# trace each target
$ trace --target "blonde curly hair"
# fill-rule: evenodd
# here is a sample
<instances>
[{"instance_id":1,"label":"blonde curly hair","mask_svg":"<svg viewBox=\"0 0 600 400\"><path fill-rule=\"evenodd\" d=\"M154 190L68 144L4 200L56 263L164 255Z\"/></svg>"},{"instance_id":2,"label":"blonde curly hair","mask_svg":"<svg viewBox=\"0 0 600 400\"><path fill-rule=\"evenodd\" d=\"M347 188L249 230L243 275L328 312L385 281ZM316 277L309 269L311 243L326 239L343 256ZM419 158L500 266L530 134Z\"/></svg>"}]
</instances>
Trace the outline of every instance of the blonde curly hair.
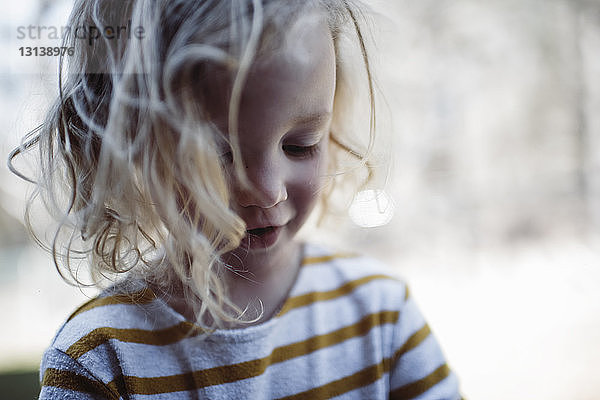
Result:
<instances>
[{"instance_id":1,"label":"blonde curly hair","mask_svg":"<svg viewBox=\"0 0 600 400\"><path fill-rule=\"evenodd\" d=\"M322 210L330 209L331 194L352 176L343 160L354 159L355 165L350 169L361 176L360 185L372 177L368 157L374 140L375 114L373 81L361 25L363 6L352 0L201 0L76 0L68 26L89 28L87 32L104 33L83 40L73 31L65 39L65 46L75 48L74 56L60 59L59 96L40 127L28 135L21 146L13 151L9 160L35 147L39 155L39 174L33 181L37 188L32 198L39 198L59 224L49 247L60 275L77 286L86 284L78 277L79 260L87 260L95 286L107 278L114 281L128 272L162 286L175 283L184 289L188 300L193 303L198 325L208 329L244 319L242 310L230 301L221 276L226 265L220 260L223 254L238 247L246 228L242 219L229 207L230 193L217 146L223 136L207 118L206 105L210 100L202 89L217 69L229 72L233 86L230 101L230 120L235 121L245 78L254 60L277 47L285 26L310 10L324 11L334 41L337 69L335 104L329 145L331 181L322 195ZM353 63L345 54L346 43L353 43L361 56L369 97L370 130L367 141L352 140L344 117L351 103L352 85L356 83L348 69ZM143 38L123 35L115 40L115 27L143 27ZM234 131L228 138L235 158L240 156ZM33 233L33 226L28 209L25 220ZM25 178L11 165L12 171Z\"/></svg>"}]
</instances>

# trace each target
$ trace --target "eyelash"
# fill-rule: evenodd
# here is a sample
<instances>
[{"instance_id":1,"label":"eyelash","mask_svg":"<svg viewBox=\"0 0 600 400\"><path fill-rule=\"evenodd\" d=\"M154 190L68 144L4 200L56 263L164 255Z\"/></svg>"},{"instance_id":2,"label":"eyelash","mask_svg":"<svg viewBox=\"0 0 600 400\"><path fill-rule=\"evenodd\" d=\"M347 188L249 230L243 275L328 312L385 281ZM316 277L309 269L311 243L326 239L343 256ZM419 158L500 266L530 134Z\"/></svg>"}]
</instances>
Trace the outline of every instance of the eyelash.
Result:
<instances>
[{"instance_id":1,"label":"eyelash","mask_svg":"<svg viewBox=\"0 0 600 400\"><path fill-rule=\"evenodd\" d=\"M296 158L310 158L316 155L320 148L318 143L309 146L291 145L282 145L282 149L289 155Z\"/></svg>"},{"instance_id":2,"label":"eyelash","mask_svg":"<svg viewBox=\"0 0 600 400\"><path fill-rule=\"evenodd\" d=\"M282 148L287 154L295 158L301 158L301 159L314 157L320 150L319 143L310 146L290 145L283 145ZM231 164L233 161L233 155L231 151L225 151L219 156L224 164Z\"/></svg>"}]
</instances>

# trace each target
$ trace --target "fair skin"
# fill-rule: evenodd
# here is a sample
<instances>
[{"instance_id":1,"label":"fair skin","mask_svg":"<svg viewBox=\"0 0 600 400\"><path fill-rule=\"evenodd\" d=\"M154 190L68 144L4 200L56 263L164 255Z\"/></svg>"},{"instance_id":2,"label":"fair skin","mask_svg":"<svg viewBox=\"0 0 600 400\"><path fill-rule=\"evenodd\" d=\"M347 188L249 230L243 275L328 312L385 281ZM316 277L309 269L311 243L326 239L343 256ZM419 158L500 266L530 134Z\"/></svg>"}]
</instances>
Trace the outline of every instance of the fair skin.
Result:
<instances>
[{"instance_id":1,"label":"fair skin","mask_svg":"<svg viewBox=\"0 0 600 400\"><path fill-rule=\"evenodd\" d=\"M301 244L295 240L296 234L305 222L317 202L327 174L327 149L335 89L335 52L329 28L323 19L312 17L291 27L282 44L274 54L257 59L251 69L243 91L240 107L238 137L244 170L250 185L246 187L233 178L233 208L247 225L246 236L239 247L223 258L234 270L226 278L231 298L242 309L258 298L264 307L260 322L270 318L283 302L295 280L301 261ZM218 125L227 120L227 107L213 105L211 112ZM233 172L233 161L229 161L229 170Z\"/></svg>"}]
</instances>

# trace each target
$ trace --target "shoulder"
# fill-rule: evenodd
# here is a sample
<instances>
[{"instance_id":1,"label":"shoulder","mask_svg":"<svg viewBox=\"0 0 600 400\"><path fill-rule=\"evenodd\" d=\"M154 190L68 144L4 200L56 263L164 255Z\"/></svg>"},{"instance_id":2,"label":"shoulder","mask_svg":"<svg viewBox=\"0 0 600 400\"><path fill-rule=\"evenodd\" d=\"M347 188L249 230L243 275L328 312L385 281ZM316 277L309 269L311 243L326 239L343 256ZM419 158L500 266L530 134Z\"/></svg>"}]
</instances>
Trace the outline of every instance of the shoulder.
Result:
<instances>
[{"instance_id":1,"label":"shoulder","mask_svg":"<svg viewBox=\"0 0 600 400\"><path fill-rule=\"evenodd\" d=\"M45 351L40 368L40 374L41 390L39 400L50 399L92 399L99 398L114 399L118 398L118 389L113 387L112 382L107 384L95 373L62 351L53 347L51 347Z\"/></svg>"},{"instance_id":2,"label":"shoulder","mask_svg":"<svg viewBox=\"0 0 600 400\"><path fill-rule=\"evenodd\" d=\"M102 394L105 398L109 392L113 394L120 392L118 385L121 365L118 356L120 343L135 342L148 340L152 342L164 330L177 324L176 317L168 313L164 305L151 290L144 286L138 285L132 290L125 290L121 287L113 287L80 306L71 314L59 329L51 344L44 354L40 370L40 376L42 383L42 398L68 398L73 395L78 398L86 393L92 395Z\"/></svg>"},{"instance_id":3,"label":"shoulder","mask_svg":"<svg viewBox=\"0 0 600 400\"><path fill-rule=\"evenodd\" d=\"M116 286L106 290L96 297L81 305L70 315L59 329L52 343L52 347L56 348L71 356L77 356L76 345L80 345L87 338L108 335L120 330L135 329L151 329L162 323L156 318L157 312L152 312L160 307L157 297L148 287L140 285L136 285L128 290Z\"/></svg>"},{"instance_id":4,"label":"shoulder","mask_svg":"<svg viewBox=\"0 0 600 400\"><path fill-rule=\"evenodd\" d=\"M375 259L351 252L338 252L322 247L312 245L307 247L302 273L302 289L310 299L305 302L314 305L336 302L337 306L331 307L322 321L338 320L343 319L350 321L358 315L361 324L367 327L360 334L381 338L377 341L383 349L381 365L383 369L389 372L389 382L390 398L460 399L457 378L447 365L442 350L404 282L397 274L386 265ZM371 334L379 330L378 335Z\"/></svg>"},{"instance_id":5,"label":"shoulder","mask_svg":"<svg viewBox=\"0 0 600 400\"><path fill-rule=\"evenodd\" d=\"M294 318L318 321L318 326L323 329L330 329L355 323L363 319L376 321L383 324L397 320L400 312L407 302L408 290L403 280L384 264L372 258L352 252L338 251L307 243L301 268L297 280L281 310L279 316L290 313Z\"/></svg>"},{"instance_id":6,"label":"shoulder","mask_svg":"<svg viewBox=\"0 0 600 400\"><path fill-rule=\"evenodd\" d=\"M385 264L373 258L350 252L338 252L320 246L308 245L298 284L284 311L303 305L316 315L322 315L318 320L320 326L342 326L341 330L359 332L365 340L370 340L369 354L374 354L372 348L380 348L381 368L389 373L389 388L392 398L411 398L421 396L428 399L459 399L457 378L448 367L441 349L403 279Z\"/></svg>"},{"instance_id":7,"label":"shoulder","mask_svg":"<svg viewBox=\"0 0 600 400\"><path fill-rule=\"evenodd\" d=\"M409 295L408 287L399 274L382 261L356 252L348 251L340 251L313 244L307 244L298 284L299 290L314 291L328 291L335 290L338 294L348 295L358 300L362 298L366 301L379 301L382 308L396 308L405 303Z\"/></svg>"}]
</instances>

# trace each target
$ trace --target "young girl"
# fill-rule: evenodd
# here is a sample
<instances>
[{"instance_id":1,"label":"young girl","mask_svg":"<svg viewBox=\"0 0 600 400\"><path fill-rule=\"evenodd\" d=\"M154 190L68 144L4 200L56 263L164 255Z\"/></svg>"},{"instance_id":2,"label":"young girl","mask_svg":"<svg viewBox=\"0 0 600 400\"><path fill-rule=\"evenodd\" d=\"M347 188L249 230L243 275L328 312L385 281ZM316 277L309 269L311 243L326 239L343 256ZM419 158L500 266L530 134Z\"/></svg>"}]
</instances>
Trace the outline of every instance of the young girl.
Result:
<instances>
[{"instance_id":1,"label":"young girl","mask_svg":"<svg viewBox=\"0 0 600 400\"><path fill-rule=\"evenodd\" d=\"M298 242L294 237L319 202L324 211L341 181L354 175L341 167L349 158L366 168L374 129L363 152L351 141L345 109L353 90L346 44L353 42L362 54L361 62L370 93L371 128L374 128L373 84L359 19L359 5L349 0L77 0L69 22L73 30L66 43L75 50L60 78L60 95L47 120L12 156L32 147L40 148L39 194L60 223L51 248L57 266L63 265L77 283L84 258L97 282L109 279L116 283L73 313L61 328L43 357L40 374L42 382L40 399L75 398L140 399L194 398L229 399L317 399L338 397L352 399L459 399L456 376L449 370L438 345L405 286L376 261L356 255L336 253L315 244Z\"/></svg>"}]
</instances>

